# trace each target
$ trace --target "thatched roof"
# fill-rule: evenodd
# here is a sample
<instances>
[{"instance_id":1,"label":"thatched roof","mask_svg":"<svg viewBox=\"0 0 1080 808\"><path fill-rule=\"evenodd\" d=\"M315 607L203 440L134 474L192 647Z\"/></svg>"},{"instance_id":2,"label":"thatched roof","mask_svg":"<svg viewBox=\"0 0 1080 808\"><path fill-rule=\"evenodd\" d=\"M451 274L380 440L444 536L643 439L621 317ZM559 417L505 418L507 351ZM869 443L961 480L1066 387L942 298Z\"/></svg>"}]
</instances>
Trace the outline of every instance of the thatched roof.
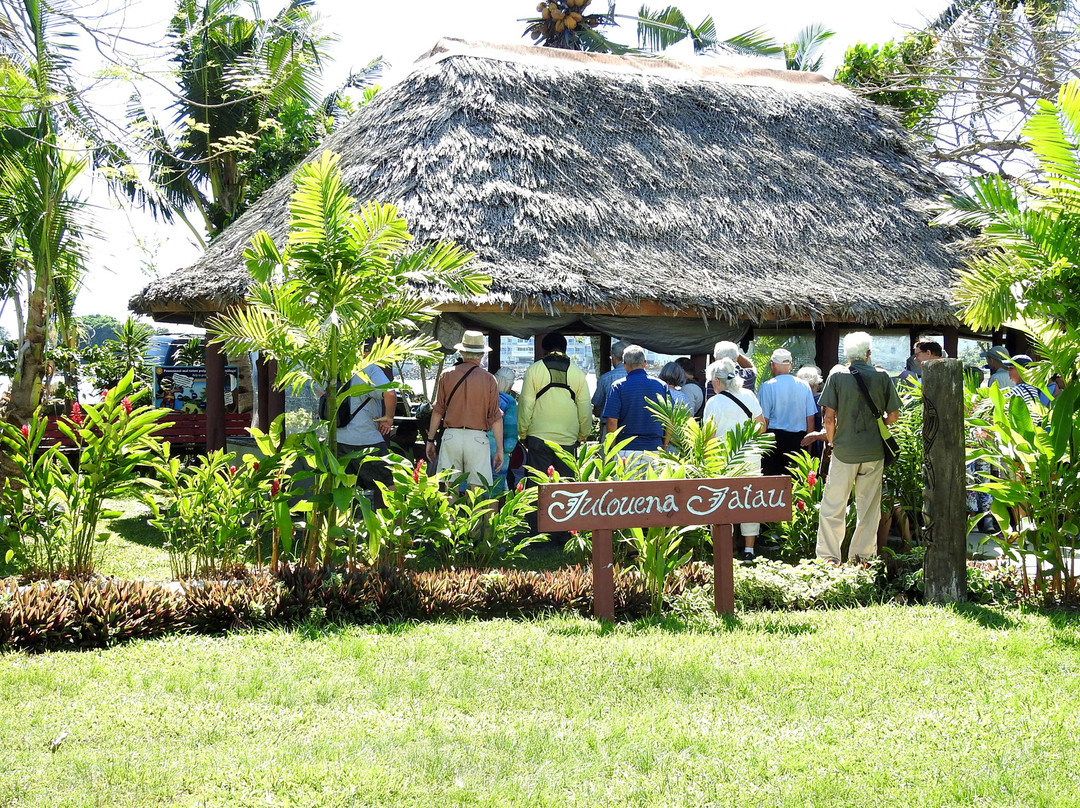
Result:
<instances>
[{"instance_id":1,"label":"thatched roof","mask_svg":"<svg viewBox=\"0 0 1080 808\"><path fill-rule=\"evenodd\" d=\"M891 116L821 76L783 71L700 68L660 60L594 55L525 47L474 45L449 40L440 43L406 79L379 94L322 147L341 153L344 180L357 198L397 203L419 241L452 239L477 253L479 267L494 278L489 296L470 305L565 311L684 313L729 321L841 321L883 326L894 323L956 324L948 291L959 264L954 232L929 227L928 205L950 189L918 156L911 141ZM134 310L176 320L181 312L214 310L241 300L249 281L240 256L254 231L264 228L281 241L285 232L292 179L278 183L214 242L197 264L154 282L131 302Z\"/></svg>"}]
</instances>

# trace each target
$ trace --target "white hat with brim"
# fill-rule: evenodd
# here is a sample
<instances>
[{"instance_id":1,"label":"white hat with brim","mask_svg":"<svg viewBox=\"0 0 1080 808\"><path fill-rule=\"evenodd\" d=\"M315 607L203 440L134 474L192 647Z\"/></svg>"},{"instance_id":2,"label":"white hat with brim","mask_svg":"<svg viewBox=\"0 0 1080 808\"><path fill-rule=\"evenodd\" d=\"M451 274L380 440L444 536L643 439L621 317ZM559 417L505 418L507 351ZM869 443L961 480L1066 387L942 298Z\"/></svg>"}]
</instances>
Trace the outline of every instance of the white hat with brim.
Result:
<instances>
[{"instance_id":1,"label":"white hat with brim","mask_svg":"<svg viewBox=\"0 0 1080 808\"><path fill-rule=\"evenodd\" d=\"M462 341L454 346L455 350L471 353L485 353L493 350L486 345L485 337L482 332L468 330L463 333Z\"/></svg>"}]
</instances>

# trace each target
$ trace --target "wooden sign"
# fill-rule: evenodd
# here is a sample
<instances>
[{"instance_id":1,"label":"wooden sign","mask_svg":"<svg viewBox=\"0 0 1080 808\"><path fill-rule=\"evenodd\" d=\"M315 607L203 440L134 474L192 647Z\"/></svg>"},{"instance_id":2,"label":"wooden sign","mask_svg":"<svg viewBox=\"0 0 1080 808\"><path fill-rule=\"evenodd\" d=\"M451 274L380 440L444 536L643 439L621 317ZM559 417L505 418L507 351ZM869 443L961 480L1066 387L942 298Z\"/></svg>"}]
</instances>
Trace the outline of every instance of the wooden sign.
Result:
<instances>
[{"instance_id":1,"label":"wooden sign","mask_svg":"<svg viewBox=\"0 0 1080 808\"><path fill-rule=\"evenodd\" d=\"M574 482L541 484L538 494L538 527L542 531L592 530L594 598L594 614L601 619L614 620L613 547L613 529L644 528L662 526L713 525L714 567L714 605L719 613L734 613L732 555L732 525L739 523L789 521L792 515L792 481L788 476L662 480L614 482Z\"/></svg>"}]
</instances>

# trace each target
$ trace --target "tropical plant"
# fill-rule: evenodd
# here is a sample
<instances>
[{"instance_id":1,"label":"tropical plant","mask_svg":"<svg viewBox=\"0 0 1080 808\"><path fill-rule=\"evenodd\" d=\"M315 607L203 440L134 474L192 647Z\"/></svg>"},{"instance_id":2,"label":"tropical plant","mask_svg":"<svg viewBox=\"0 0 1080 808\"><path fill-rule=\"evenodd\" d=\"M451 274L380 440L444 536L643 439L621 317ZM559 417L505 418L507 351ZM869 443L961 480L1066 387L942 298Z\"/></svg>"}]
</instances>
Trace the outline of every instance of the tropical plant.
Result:
<instances>
[{"instance_id":1,"label":"tropical plant","mask_svg":"<svg viewBox=\"0 0 1080 808\"><path fill-rule=\"evenodd\" d=\"M792 563L813 556L817 537L819 507L823 494L825 481L819 477L820 459L802 451L791 455L792 498L794 505L792 519L787 522L762 525L762 535L777 544L777 554L780 559Z\"/></svg>"},{"instance_id":2,"label":"tropical plant","mask_svg":"<svg viewBox=\"0 0 1080 808\"><path fill-rule=\"evenodd\" d=\"M78 342L72 308L85 262L86 238L89 231L83 204L73 192L75 180L88 164L84 150L72 151L67 144L72 139L84 140L92 149L95 164L112 162L120 155L113 145L104 143L94 125L95 115L82 101L71 59L74 47L63 39L71 33L70 10L63 1L47 4L32 0L5 4L0 12L0 90L3 94L0 137L0 289L15 297L21 349L5 418L15 425L27 424L41 399L41 385L50 325L56 324L60 342L73 352ZM64 368L73 380L78 366Z\"/></svg>"},{"instance_id":3,"label":"tropical plant","mask_svg":"<svg viewBox=\"0 0 1080 808\"><path fill-rule=\"evenodd\" d=\"M292 0L274 18L263 18L258 0L178 0L168 31L179 88L171 108L173 115L171 129L159 123L141 100L132 106L131 125L150 143L150 179L156 190L147 193L134 184L128 189L132 196L149 205L154 213L169 218L175 213L188 223L185 212L195 208L210 236L216 235L240 211L247 193L248 175L240 169L242 161L255 152L268 120L297 100L310 109L319 109L317 79L327 39L319 33L317 20L311 13L312 0Z\"/></svg>"},{"instance_id":4,"label":"tropical plant","mask_svg":"<svg viewBox=\"0 0 1080 808\"><path fill-rule=\"evenodd\" d=\"M900 410L898 420L888 427L901 449L897 459L884 470L883 479L882 510L899 520L900 534L918 544L922 539L922 516L924 493L923 454L923 407L920 384L916 382L901 386L900 392L903 405Z\"/></svg>"},{"instance_id":5,"label":"tropical plant","mask_svg":"<svg viewBox=\"0 0 1080 808\"><path fill-rule=\"evenodd\" d=\"M520 487L500 498L479 487L469 489L451 505L449 529L444 542L433 548L436 556L444 566L485 568L497 563L505 563L522 557L522 551L537 538L529 534L526 515L536 509L537 489Z\"/></svg>"},{"instance_id":6,"label":"tropical plant","mask_svg":"<svg viewBox=\"0 0 1080 808\"><path fill-rule=\"evenodd\" d=\"M1080 413L1077 408L1080 397L1080 386L1074 383L1065 388L1052 403L1049 420L1044 424L1035 422L1028 404L1019 396L1005 396L996 385L978 390L978 394L992 403L993 408L988 417L968 419L972 427L984 430L997 439L989 445L977 447L968 455L971 460L983 460L999 472L996 476L984 480L975 489L992 494L990 509L1007 541L998 543L1007 555L1022 562L1029 552L1037 561L1036 588L1042 591L1046 584L1043 578L1044 565L1049 568L1052 579L1050 589L1067 594L1076 593L1075 553L1080 546Z\"/></svg>"},{"instance_id":7,"label":"tropical plant","mask_svg":"<svg viewBox=\"0 0 1080 808\"><path fill-rule=\"evenodd\" d=\"M824 61L824 55L821 51L825 43L834 36L836 32L826 29L821 23L815 23L805 27L799 31L794 42L784 44L783 49L787 69L794 71L819 71Z\"/></svg>"},{"instance_id":8,"label":"tropical plant","mask_svg":"<svg viewBox=\"0 0 1080 808\"><path fill-rule=\"evenodd\" d=\"M142 500L151 510L150 524L163 532L174 578L180 580L226 573L239 565L263 563L264 538L276 529L278 544L283 539L287 554L291 549L292 525L287 503L288 491L281 491L286 471L295 459L294 441L282 441L282 417L278 417L267 435L256 429L251 430L262 457L247 454L241 457L219 450L200 456L194 464L184 465L166 451ZM277 557L276 546L271 549L272 563Z\"/></svg>"},{"instance_id":9,"label":"tropical plant","mask_svg":"<svg viewBox=\"0 0 1080 808\"><path fill-rule=\"evenodd\" d=\"M691 416L685 408L672 402L656 401L647 406L663 423L666 434L671 436L668 450L657 452L660 465L671 467L678 476L684 478L714 478L743 475L754 457L762 455L770 449L776 440L771 435L760 433L756 421L748 420L724 435L723 439L717 439L714 426L710 420L699 422Z\"/></svg>"},{"instance_id":10,"label":"tropical plant","mask_svg":"<svg viewBox=\"0 0 1080 808\"><path fill-rule=\"evenodd\" d=\"M659 616L663 609L664 589L670 575L677 569L690 561L694 551L690 550L680 554L682 538L693 530L693 526L654 526L646 529L632 528L622 531L623 539L631 545L635 554L635 567L650 595L651 611L654 616Z\"/></svg>"},{"instance_id":11,"label":"tropical plant","mask_svg":"<svg viewBox=\"0 0 1080 808\"><path fill-rule=\"evenodd\" d=\"M1080 299L1066 291L1080 288L1080 172L1080 79L1062 86L1056 104L1043 100L1022 130L1041 179L1038 183L1011 181L997 175L970 179L968 196L955 198L936 220L938 224L970 226L980 232L972 245L975 250L954 291L964 323L978 331L990 331L1008 323L1019 325L1031 336L1044 360L1028 370L1039 385L1054 373L1076 380L1080 347Z\"/></svg>"},{"instance_id":12,"label":"tropical plant","mask_svg":"<svg viewBox=\"0 0 1080 808\"><path fill-rule=\"evenodd\" d=\"M207 328L231 355L253 350L278 361L278 385L298 391L310 384L327 393L327 412L336 414L340 395L357 396L378 389L367 383L349 387L353 378L369 365L388 366L410 355L432 357L439 345L417 329L435 313L422 289L445 288L463 296L481 294L489 279L467 267L472 256L452 244L438 243L407 249L412 237L395 207L371 201L356 210L341 181L338 156L325 151L321 158L298 169L287 243L280 251L266 231L256 233L244 255L254 281L243 307L213 319ZM337 459L337 419L332 419L324 425L327 439L306 438L316 486L306 539L306 562L315 565L321 548L329 559L334 540L346 532L338 517L352 500L353 488Z\"/></svg>"},{"instance_id":13,"label":"tropical plant","mask_svg":"<svg viewBox=\"0 0 1080 808\"><path fill-rule=\"evenodd\" d=\"M0 422L0 441L19 478L6 480L1 495L3 510L14 517L15 525L8 524L9 540L15 544L7 552L29 571L54 577L61 572L81 578L94 572L95 547L108 535L97 533L98 521L113 514L103 508L104 499L125 496L144 480L143 474L157 461L160 443L152 438L164 425L158 422L167 411L133 405L129 397L135 392L130 371L104 398L100 405L73 406L71 415L56 422L58 429L78 450L73 461L55 445L42 450L46 421L39 413L23 428ZM32 523L40 519L45 529Z\"/></svg>"},{"instance_id":14,"label":"tropical plant","mask_svg":"<svg viewBox=\"0 0 1080 808\"><path fill-rule=\"evenodd\" d=\"M616 25L620 19L636 22L639 47L647 51L661 51L689 38L696 53L727 49L738 52L770 55L782 52L782 48L760 29L754 29L724 40L719 39L711 15L695 26L690 24L681 10L671 5L655 12L643 5L637 15L616 14L614 2L610 2L607 12L587 12L593 0L546 0L537 6L539 16L525 20L527 24L523 35L531 37L539 46L601 53L634 54L643 52L632 47L616 43L606 37L599 29Z\"/></svg>"},{"instance_id":15,"label":"tropical plant","mask_svg":"<svg viewBox=\"0 0 1080 808\"><path fill-rule=\"evenodd\" d=\"M112 388L129 372L133 372L136 385L139 389L149 389L152 381L151 368L148 352L153 331L149 326L137 322L129 317L115 332L114 336L105 340L101 345L89 345L83 352L83 360L88 377L100 389Z\"/></svg>"}]
</instances>

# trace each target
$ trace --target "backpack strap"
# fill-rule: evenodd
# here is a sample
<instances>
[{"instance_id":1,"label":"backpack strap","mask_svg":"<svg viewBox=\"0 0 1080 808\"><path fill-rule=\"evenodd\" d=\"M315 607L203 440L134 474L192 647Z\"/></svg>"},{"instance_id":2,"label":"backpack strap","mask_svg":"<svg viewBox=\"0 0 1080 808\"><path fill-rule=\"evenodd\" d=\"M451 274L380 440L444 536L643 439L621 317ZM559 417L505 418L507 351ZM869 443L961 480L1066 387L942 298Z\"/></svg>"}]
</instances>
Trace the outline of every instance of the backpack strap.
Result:
<instances>
[{"instance_id":1,"label":"backpack strap","mask_svg":"<svg viewBox=\"0 0 1080 808\"><path fill-rule=\"evenodd\" d=\"M537 393L535 399L537 400L552 388L564 389L569 392L572 400L576 403L576 394L567 382L570 360L567 356L560 354L549 354L541 360L549 372L550 382Z\"/></svg>"},{"instance_id":2,"label":"backpack strap","mask_svg":"<svg viewBox=\"0 0 1080 808\"><path fill-rule=\"evenodd\" d=\"M724 390L719 393L734 402L745 414L748 418L752 419L753 417L751 410L736 396L727 390Z\"/></svg>"}]
</instances>

